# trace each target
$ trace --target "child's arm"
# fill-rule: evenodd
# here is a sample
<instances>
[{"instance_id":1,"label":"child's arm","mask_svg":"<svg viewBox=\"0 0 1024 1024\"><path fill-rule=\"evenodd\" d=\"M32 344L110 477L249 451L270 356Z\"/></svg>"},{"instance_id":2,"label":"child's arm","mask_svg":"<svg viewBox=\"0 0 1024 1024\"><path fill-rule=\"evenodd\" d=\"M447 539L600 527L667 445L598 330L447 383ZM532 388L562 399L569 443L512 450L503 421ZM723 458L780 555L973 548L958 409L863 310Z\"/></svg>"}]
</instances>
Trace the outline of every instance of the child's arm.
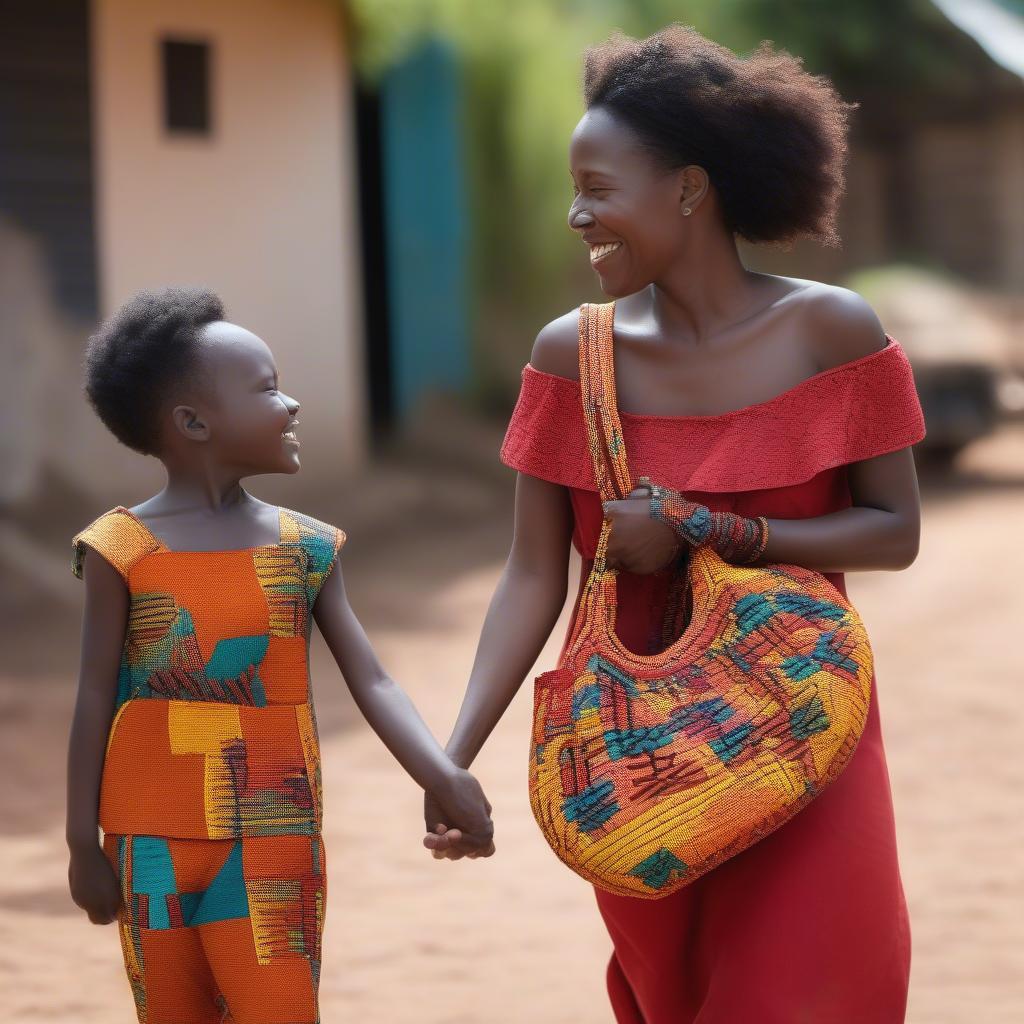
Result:
<instances>
[{"instance_id":1,"label":"child's arm","mask_svg":"<svg viewBox=\"0 0 1024 1024\"><path fill-rule=\"evenodd\" d=\"M68 743L66 837L70 853L69 884L73 901L85 910L93 923L106 924L114 920L121 905L120 884L99 843L98 828L99 795L107 740L113 715L119 669L128 613L129 595L121 575L102 557L87 547L84 565L86 596L83 620L79 686Z\"/></svg>"},{"instance_id":2,"label":"child's arm","mask_svg":"<svg viewBox=\"0 0 1024 1024\"><path fill-rule=\"evenodd\" d=\"M323 585L313 609L314 618L332 653L360 710L370 725L410 776L443 807L448 822L460 832L464 845L485 855L493 853L491 808L475 778L466 770L455 765L444 752L406 694L382 667L348 601L340 564L336 564Z\"/></svg>"}]
</instances>

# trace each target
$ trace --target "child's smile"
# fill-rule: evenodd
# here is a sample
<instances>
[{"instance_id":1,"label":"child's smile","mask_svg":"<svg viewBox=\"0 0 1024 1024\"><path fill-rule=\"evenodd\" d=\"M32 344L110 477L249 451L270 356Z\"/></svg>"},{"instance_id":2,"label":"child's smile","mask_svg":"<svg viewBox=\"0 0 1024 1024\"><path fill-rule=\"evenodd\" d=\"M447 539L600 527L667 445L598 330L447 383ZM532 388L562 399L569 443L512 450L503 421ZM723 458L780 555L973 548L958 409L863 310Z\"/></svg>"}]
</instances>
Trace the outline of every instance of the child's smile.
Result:
<instances>
[{"instance_id":1,"label":"child's smile","mask_svg":"<svg viewBox=\"0 0 1024 1024\"><path fill-rule=\"evenodd\" d=\"M298 471L300 442L297 435L299 402L280 390L278 371L269 347L256 335L230 322L220 321L209 324L203 331L203 377L208 386L201 400L197 395L196 414L206 429L206 436L195 436L208 446L207 451L224 464L234 466L241 475L278 472L293 473Z\"/></svg>"}]
</instances>

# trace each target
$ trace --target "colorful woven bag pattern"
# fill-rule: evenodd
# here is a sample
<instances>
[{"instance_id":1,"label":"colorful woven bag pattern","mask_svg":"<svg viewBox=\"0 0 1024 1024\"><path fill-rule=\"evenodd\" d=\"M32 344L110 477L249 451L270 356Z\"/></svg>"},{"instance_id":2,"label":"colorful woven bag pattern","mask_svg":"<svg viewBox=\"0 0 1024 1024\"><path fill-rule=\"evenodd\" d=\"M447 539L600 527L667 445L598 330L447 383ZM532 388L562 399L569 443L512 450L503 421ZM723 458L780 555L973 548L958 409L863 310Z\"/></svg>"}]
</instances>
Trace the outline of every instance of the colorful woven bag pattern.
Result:
<instances>
[{"instance_id":1,"label":"colorful woven bag pattern","mask_svg":"<svg viewBox=\"0 0 1024 1024\"><path fill-rule=\"evenodd\" d=\"M692 612L683 634L657 655L641 655L626 649L615 633L616 574L605 562L611 523L605 520L594 561L557 668L536 678L529 794L534 815L553 851L575 872L608 892L657 899L681 888L784 824L839 775L856 748L867 717L873 668L869 640L855 609L820 573L793 565L733 566L706 547L695 548L687 559ZM603 501L627 496L632 489L616 404L612 341L614 304L582 306L580 321L581 391L596 479Z\"/></svg>"},{"instance_id":2,"label":"colorful woven bag pattern","mask_svg":"<svg viewBox=\"0 0 1024 1024\"><path fill-rule=\"evenodd\" d=\"M172 552L127 510L119 507L101 517L74 539L74 572L81 575L85 546L92 546L122 574L131 595L114 718L107 741L98 822L105 832L201 839L319 834L322 818L320 757L315 712L309 689L308 656L312 606L345 538L343 531L298 513L280 509L280 543L242 550L210 552Z\"/></svg>"}]
</instances>

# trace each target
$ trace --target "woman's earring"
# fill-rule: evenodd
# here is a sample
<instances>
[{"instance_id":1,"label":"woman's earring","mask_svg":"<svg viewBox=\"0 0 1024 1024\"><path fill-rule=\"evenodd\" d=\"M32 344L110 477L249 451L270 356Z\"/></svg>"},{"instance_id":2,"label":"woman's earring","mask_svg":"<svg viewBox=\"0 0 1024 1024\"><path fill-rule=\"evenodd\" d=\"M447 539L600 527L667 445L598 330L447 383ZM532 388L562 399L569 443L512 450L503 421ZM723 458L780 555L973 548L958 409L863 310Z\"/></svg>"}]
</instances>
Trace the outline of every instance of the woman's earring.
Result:
<instances>
[{"instance_id":1,"label":"woman's earring","mask_svg":"<svg viewBox=\"0 0 1024 1024\"><path fill-rule=\"evenodd\" d=\"M685 205L682 209L683 216L689 216L692 212L692 208Z\"/></svg>"}]
</instances>

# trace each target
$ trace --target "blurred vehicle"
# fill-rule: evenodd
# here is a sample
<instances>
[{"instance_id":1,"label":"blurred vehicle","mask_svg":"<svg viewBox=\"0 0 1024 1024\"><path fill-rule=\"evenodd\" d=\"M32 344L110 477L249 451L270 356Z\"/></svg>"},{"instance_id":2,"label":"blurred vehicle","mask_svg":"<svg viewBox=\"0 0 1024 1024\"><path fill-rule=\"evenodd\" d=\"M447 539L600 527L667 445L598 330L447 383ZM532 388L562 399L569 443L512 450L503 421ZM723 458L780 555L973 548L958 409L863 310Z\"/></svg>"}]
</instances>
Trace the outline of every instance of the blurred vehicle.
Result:
<instances>
[{"instance_id":1,"label":"blurred vehicle","mask_svg":"<svg viewBox=\"0 0 1024 1024\"><path fill-rule=\"evenodd\" d=\"M967 444L992 432L1003 417L1017 411L1018 400L1024 405L1024 382L1012 368L1009 325L992 310L985 296L963 282L919 267L897 265L858 272L843 283L864 296L877 312L887 332L899 340L910 359L926 423L927 435L916 449L931 461L950 462Z\"/></svg>"}]
</instances>

